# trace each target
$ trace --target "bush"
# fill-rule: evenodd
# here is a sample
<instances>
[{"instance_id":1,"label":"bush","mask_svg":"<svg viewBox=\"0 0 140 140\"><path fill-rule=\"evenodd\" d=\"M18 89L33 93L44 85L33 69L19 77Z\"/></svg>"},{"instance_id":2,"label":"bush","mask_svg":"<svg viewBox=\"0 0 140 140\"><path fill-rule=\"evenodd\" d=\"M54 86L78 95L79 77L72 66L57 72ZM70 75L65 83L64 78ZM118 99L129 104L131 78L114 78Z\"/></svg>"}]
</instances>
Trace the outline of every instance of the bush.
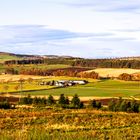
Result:
<instances>
[{"instance_id":1,"label":"bush","mask_svg":"<svg viewBox=\"0 0 140 140\"><path fill-rule=\"evenodd\" d=\"M0 109L10 109L11 107L10 103L6 100L5 100L1 102L0 103Z\"/></svg>"},{"instance_id":2,"label":"bush","mask_svg":"<svg viewBox=\"0 0 140 140\"><path fill-rule=\"evenodd\" d=\"M111 100L108 106L109 110L112 111L116 111L129 112L133 112L138 113L139 112L140 104L138 101L134 100L126 100L119 98L121 99L115 100Z\"/></svg>"},{"instance_id":3,"label":"bush","mask_svg":"<svg viewBox=\"0 0 140 140\"><path fill-rule=\"evenodd\" d=\"M33 102L33 100L29 94L27 97L25 97L21 98L20 103L23 104L32 104Z\"/></svg>"},{"instance_id":4,"label":"bush","mask_svg":"<svg viewBox=\"0 0 140 140\"><path fill-rule=\"evenodd\" d=\"M100 109L102 107L101 102L97 102L96 100L91 100L89 104L89 107L94 108Z\"/></svg>"}]
</instances>

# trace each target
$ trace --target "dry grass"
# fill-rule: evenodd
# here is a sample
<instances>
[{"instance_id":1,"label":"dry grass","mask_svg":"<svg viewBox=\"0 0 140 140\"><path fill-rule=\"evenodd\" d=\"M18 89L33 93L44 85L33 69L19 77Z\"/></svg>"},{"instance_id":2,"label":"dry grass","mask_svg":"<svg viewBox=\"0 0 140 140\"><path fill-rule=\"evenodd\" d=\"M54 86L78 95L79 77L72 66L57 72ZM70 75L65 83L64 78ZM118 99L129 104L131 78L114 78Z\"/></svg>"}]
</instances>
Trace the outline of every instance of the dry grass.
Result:
<instances>
[{"instance_id":1,"label":"dry grass","mask_svg":"<svg viewBox=\"0 0 140 140\"><path fill-rule=\"evenodd\" d=\"M34 79L38 79L47 78L44 76L40 76L26 75L13 75L8 74L4 75L0 75L0 81L5 81L3 82L10 81L17 81L22 78L22 79L27 80L30 78Z\"/></svg>"},{"instance_id":2,"label":"dry grass","mask_svg":"<svg viewBox=\"0 0 140 140\"><path fill-rule=\"evenodd\" d=\"M125 73L132 74L136 73L140 73L140 70L136 69L121 68L96 68L98 69L87 71L90 72L94 71L98 73L100 73L98 74L102 77L118 77L120 74Z\"/></svg>"}]
</instances>

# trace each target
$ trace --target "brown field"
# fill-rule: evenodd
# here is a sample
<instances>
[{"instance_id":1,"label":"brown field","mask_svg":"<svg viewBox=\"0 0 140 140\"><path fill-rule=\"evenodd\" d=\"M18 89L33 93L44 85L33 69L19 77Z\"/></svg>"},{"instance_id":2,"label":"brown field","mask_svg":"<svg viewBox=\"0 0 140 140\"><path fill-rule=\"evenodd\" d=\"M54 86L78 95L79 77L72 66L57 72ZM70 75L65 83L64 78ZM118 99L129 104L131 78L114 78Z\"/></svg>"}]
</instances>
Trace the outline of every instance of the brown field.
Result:
<instances>
[{"instance_id":1,"label":"brown field","mask_svg":"<svg viewBox=\"0 0 140 140\"><path fill-rule=\"evenodd\" d=\"M140 73L140 69L135 69L121 68L98 68L96 69L87 71L87 72L91 72L94 71L98 73L100 73L98 74L102 77L118 77L120 74L125 73L132 74L136 73Z\"/></svg>"}]
</instances>

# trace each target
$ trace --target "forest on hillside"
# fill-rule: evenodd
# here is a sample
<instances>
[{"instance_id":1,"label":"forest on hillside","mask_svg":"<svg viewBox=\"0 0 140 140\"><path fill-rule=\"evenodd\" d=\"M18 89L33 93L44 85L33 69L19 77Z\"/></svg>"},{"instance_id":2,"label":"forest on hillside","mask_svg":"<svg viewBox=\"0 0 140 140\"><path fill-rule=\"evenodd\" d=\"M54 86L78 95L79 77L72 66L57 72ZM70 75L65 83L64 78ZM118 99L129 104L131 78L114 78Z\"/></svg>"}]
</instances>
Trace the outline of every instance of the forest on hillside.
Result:
<instances>
[{"instance_id":1,"label":"forest on hillside","mask_svg":"<svg viewBox=\"0 0 140 140\"><path fill-rule=\"evenodd\" d=\"M43 59L33 59L17 60L13 60L5 61L4 65L19 64L17 65L26 64L48 64L46 65L55 64L66 64L72 66L84 67L101 68L127 68L140 69L140 60L138 59L131 59L133 60L125 59L91 59L75 58L48 58L50 59L46 58L41 58Z\"/></svg>"}]
</instances>

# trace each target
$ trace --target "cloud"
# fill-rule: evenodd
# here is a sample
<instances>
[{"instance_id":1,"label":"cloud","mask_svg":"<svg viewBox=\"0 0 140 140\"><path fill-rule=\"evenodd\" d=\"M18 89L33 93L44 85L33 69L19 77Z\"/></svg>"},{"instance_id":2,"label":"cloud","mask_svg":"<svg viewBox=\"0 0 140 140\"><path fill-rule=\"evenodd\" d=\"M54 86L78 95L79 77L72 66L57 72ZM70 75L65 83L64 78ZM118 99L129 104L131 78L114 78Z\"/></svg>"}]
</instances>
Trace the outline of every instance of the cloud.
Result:
<instances>
[{"instance_id":1,"label":"cloud","mask_svg":"<svg viewBox=\"0 0 140 140\"><path fill-rule=\"evenodd\" d=\"M7 44L25 43L34 43L47 41L60 40L83 37L88 37L95 36L102 37L114 35L110 33L92 33L94 34L88 33L76 33L68 31L55 29L51 29L46 26L40 25L9 25L7 26L1 26L0 29L0 44L6 45Z\"/></svg>"},{"instance_id":2,"label":"cloud","mask_svg":"<svg viewBox=\"0 0 140 140\"><path fill-rule=\"evenodd\" d=\"M54 29L47 27L49 26L39 25L9 25L7 26L0 26L0 50L3 51L24 54L48 54L65 55L69 55L83 57L112 57L117 56L125 52L125 54L138 54L139 52L138 44L140 44L139 41L136 45L135 40L135 38L131 37L123 37L117 36L113 33L111 31L109 32L103 32L87 33L71 32L66 30ZM128 47L133 46L134 44L134 46L130 53Z\"/></svg>"},{"instance_id":3,"label":"cloud","mask_svg":"<svg viewBox=\"0 0 140 140\"><path fill-rule=\"evenodd\" d=\"M38 25L14 25L10 26L1 26L0 33L0 43L6 44L6 43L10 44L21 43L32 43L44 41L62 39L73 38L79 36L75 33L74 33L67 31L51 29L47 29L46 26Z\"/></svg>"},{"instance_id":4,"label":"cloud","mask_svg":"<svg viewBox=\"0 0 140 140\"><path fill-rule=\"evenodd\" d=\"M68 6L78 8L91 8L95 11L102 12L112 12L110 11L115 12L137 12L135 11L140 10L140 1L138 0L137 1L135 0L131 1L133 0L124 1L120 0L115 1L111 0L106 0L102 1L102 2L97 0L93 1L94 0L90 0L82 1L76 0L72 2L66 2L62 1L59 3L57 4L62 4Z\"/></svg>"},{"instance_id":5,"label":"cloud","mask_svg":"<svg viewBox=\"0 0 140 140\"><path fill-rule=\"evenodd\" d=\"M127 33L131 32L129 33L134 32L140 32L140 28L135 28L131 29L118 29L113 31L124 32L129 32Z\"/></svg>"}]
</instances>

